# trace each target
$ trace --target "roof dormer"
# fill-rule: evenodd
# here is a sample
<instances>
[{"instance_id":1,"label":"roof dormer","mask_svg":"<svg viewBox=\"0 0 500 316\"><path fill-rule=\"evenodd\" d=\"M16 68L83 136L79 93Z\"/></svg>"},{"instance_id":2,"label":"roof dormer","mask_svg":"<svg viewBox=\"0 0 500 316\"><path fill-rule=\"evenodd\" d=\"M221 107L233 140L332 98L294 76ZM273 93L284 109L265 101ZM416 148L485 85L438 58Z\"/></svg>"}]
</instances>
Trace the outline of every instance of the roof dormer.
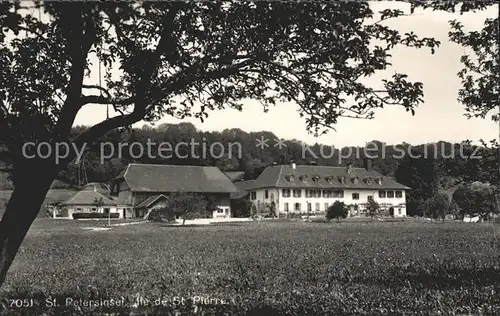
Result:
<instances>
[{"instance_id":1,"label":"roof dormer","mask_svg":"<svg viewBox=\"0 0 500 316\"><path fill-rule=\"evenodd\" d=\"M377 184L382 185L382 178L380 177L378 178L376 178L375 181Z\"/></svg>"},{"instance_id":2,"label":"roof dormer","mask_svg":"<svg viewBox=\"0 0 500 316\"><path fill-rule=\"evenodd\" d=\"M366 177L365 176L364 181L367 185L370 185L372 182L372 178L370 177Z\"/></svg>"},{"instance_id":3,"label":"roof dormer","mask_svg":"<svg viewBox=\"0 0 500 316\"><path fill-rule=\"evenodd\" d=\"M353 184L358 184L359 182L359 178L357 177L353 177L352 176L351 181Z\"/></svg>"},{"instance_id":4,"label":"roof dormer","mask_svg":"<svg viewBox=\"0 0 500 316\"><path fill-rule=\"evenodd\" d=\"M320 176L318 175L314 175L312 178L313 182L319 182L320 178Z\"/></svg>"},{"instance_id":5,"label":"roof dormer","mask_svg":"<svg viewBox=\"0 0 500 316\"><path fill-rule=\"evenodd\" d=\"M346 182L346 177L342 176L338 177L337 179L340 183L345 184Z\"/></svg>"},{"instance_id":6,"label":"roof dormer","mask_svg":"<svg viewBox=\"0 0 500 316\"><path fill-rule=\"evenodd\" d=\"M307 175L301 175L300 177L299 175L299 180L303 182L307 182L307 177L308 179Z\"/></svg>"},{"instance_id":7,"label":"roof dormer","mask_svg":"<svg viewBox=\"0 0 500 316\"><path fill-rule=\"evenodd\" d=\"M294 175L290 173L285 175L285 179L290 182L294 180Z\"/></svg>"}]
</instances>

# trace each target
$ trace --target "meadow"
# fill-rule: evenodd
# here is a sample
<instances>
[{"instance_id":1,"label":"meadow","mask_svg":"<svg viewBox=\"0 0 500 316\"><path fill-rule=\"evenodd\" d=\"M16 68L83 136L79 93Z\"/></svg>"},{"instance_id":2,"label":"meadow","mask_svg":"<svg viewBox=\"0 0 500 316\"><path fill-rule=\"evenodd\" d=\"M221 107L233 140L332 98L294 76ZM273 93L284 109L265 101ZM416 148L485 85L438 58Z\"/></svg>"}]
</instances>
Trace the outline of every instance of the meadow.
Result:
<instances>
[{"instance_id":1,"label":"meadow","mask_svg":"<svg viewBox=\"0 0 500 316\"><path fill-rule=\"evenodd\" d=\"M498 239L498 227L493 224L481 224L426 222L381 222L377 221L328 223L282 222L261 222L194 227L172 227L157 223L150 223L117 227L104 231L82 230L86 226L104 226L106 221L92 222L37 219L25 241L9 273L7 282L0 290L3 307L1 315L97 315L105 313L119 315L381 315L496 315L500 314L500 243Z\"/></svg>"}]
</instances>

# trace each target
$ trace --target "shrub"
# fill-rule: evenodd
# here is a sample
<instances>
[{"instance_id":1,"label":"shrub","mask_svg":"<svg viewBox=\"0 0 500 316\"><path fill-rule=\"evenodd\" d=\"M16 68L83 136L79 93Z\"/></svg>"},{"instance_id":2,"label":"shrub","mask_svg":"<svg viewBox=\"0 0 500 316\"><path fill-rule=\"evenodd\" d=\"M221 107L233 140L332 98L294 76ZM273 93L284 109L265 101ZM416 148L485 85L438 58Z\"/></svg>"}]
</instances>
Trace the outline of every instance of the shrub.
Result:
<instances>
[{"instance_id":1,"label":"shrub","mask_svg":"<svg viewBox=\"0 0 500 316\"><path fill-rule=\"evenodd\" d=\"M348 210L346 206L343 202L337 201L335 201L333 205L329 206L327 210L326 215L327 220L331 220L331 219L335 218L338 220L341 218L346 218L348 214Z\"/></svg>"},{"instance_id":2,"label":"shrub","mask_svg":"<svg viewBox=\"0 0 500 316\"><path fill-rule=\"evenodd\" d=\"M251 211L253 203L250 200L246 199L237 199L235 200L231 200L230 202L231 210L233 217L250 217L251 215Z\"/></svg>"},{"instance_id":3,"label":"shrub","mask_svg":"<svg viewBox=\"0 0 500 316\"><path fill-rule=\"evenodd\" d=\"M119 218L119 213L108 213L110 214L102 213L74 213L73 215L73 219L104 219L109 217L112 218Z\"/></svg>"},{"instance_id":4,"label":"shrub","mask_svg":"<svg viewBox=\"0 0 500 316\"><path fill-rule=\"evenodd\" d=\"M174 221L176 220L176 216L174 212L170 209L167 207L162 207L164 208L159 208L151 210L149 214L147 219L151 221L158 222L162 222L166 221L169 222Z\"/></svg>"},{"instance_id":5,"label":"shrub","mask_svg":"<svg viewBox=\"0 0 500 316\"><path fill-rule=\"evenodd\" d=\"M378 215L380 211L380 206L377 202L372 199L373 200L368 201L366 211L367 211L367 215L371 217L372 218Z\"/></svg>"}]
</instances>

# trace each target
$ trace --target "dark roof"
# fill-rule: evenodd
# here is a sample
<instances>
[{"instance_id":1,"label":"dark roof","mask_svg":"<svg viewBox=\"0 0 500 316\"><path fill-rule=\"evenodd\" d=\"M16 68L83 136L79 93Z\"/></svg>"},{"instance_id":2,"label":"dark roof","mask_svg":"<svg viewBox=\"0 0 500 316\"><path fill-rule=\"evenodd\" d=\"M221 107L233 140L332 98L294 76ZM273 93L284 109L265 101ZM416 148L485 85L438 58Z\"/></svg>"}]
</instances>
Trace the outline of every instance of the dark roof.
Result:
<instances>
[{"instance_id":1,"label":"dark roof","mask_svg":"<svg viewBox=\"0 0 500 316\"><path fill-rule=\"evenodd\" d=\"M167 165L141 164L129 164L123 175L123 177L131 191L140 192L187 192L210 193L228 193L239 192L229 178L217 167L203 166Z\"/></svg>"},{"instance_id":2,"label":"dark roof","mask_svg":"<svg viewBox=\"0 0 500 316\"><path fill-rule=\"evenodd\" d=\"M97 200L102 199L103 206L115 206L116 202L110 199L98 192L83 190L77 193L72 197L66 201L60 204L63 205L95 205Z\"/></svg>"},{"instance_id":3,"label":"dark roof","mask_svg":"<svg viewBox=\"0 0 500 316\"><path fill-rule=\"evenodd\" d=\"M230 197L232 199L238 199L243 198L248 195L249 192L247 190L252 187L253 184L255 180L246 180L248 181L243 181L234 183L239 192L235 193L232 193Z\"/></svg>"},{"instance_id":4,"label":"dark roof","mask_svg":"<svg viewBox=\"0 0 500 316\"><path fill-rule=\"evenodd\" d=\"M379 173L373 170L369 171L363 168L351 168L349 175L346 167L317 166L313 165L297 165L295 169L288 165L281 165L267 167L252 185L252 189L271 187L286 188L316 188L375 189L396 189L407 190L411 188L397 182L392 178L383 176ZM339 181L338 177L345 177L345 184ZM360 180L352 184L351 179L356 177ZM382 181L380 185L374 180L381 177ZM306 176L308 180L302 181L299 177ZM331 183L327 182L327 177L333 177ZM363 180L369 177L371 180L369 184ZM285 178L290 175L293 175L290 181ZM315 176L319 177L318 181L312 181Z\"/></svg>"},{"instance_id":5,"label":"dark roof","mask_svg":"<svg viewBox=\"0 0 500 316\"><path fill-rule=\"evenodd\" d=\"M162 197L166 199L166 198L164 195L160 194L161 195L157 195L151 196L147 198L136 206L138 208L146 208L148 207L156 201Z\"/></svg>"},{"instance_id":6,"label":"dark roof","mask_svg":"<svg viewBox=\"0 0 500 316\"><path fill-rule=\"evenodd\" d=\"M242 180L244 176L245 172L243 171L226 171L228 172L224 172L226 176L228 176L233 182Z\"/></svg>"}]
</instances>

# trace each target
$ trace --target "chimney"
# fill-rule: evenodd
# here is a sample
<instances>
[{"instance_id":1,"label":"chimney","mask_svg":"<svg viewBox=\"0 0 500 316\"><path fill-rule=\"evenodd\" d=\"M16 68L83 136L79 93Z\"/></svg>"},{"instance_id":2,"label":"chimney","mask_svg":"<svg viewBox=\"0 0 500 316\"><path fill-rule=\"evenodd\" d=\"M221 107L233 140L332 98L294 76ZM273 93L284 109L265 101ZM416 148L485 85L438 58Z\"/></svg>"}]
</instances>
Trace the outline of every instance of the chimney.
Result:
<instances>
[{"instance_id":1,"label":"chimney","mask_svg":"<svg viewBox=\"0 0 500 316\"><path fill-rule=\"evenodd\" d=\"M364 167L367 171L371 171L372 169L372 160L369 158L364 158Z\"/></svg>"},{"instance_id":2,"label":"chimney","mask_svg":"<svg viewBox=\"0 0 500 316\"><path fill-rule=\"evenodd\" d=\"M346 170L347 168L347 173L350 174L351 172L351 163L348 163L347 166Z\"/></svg>"}]
</instances>

